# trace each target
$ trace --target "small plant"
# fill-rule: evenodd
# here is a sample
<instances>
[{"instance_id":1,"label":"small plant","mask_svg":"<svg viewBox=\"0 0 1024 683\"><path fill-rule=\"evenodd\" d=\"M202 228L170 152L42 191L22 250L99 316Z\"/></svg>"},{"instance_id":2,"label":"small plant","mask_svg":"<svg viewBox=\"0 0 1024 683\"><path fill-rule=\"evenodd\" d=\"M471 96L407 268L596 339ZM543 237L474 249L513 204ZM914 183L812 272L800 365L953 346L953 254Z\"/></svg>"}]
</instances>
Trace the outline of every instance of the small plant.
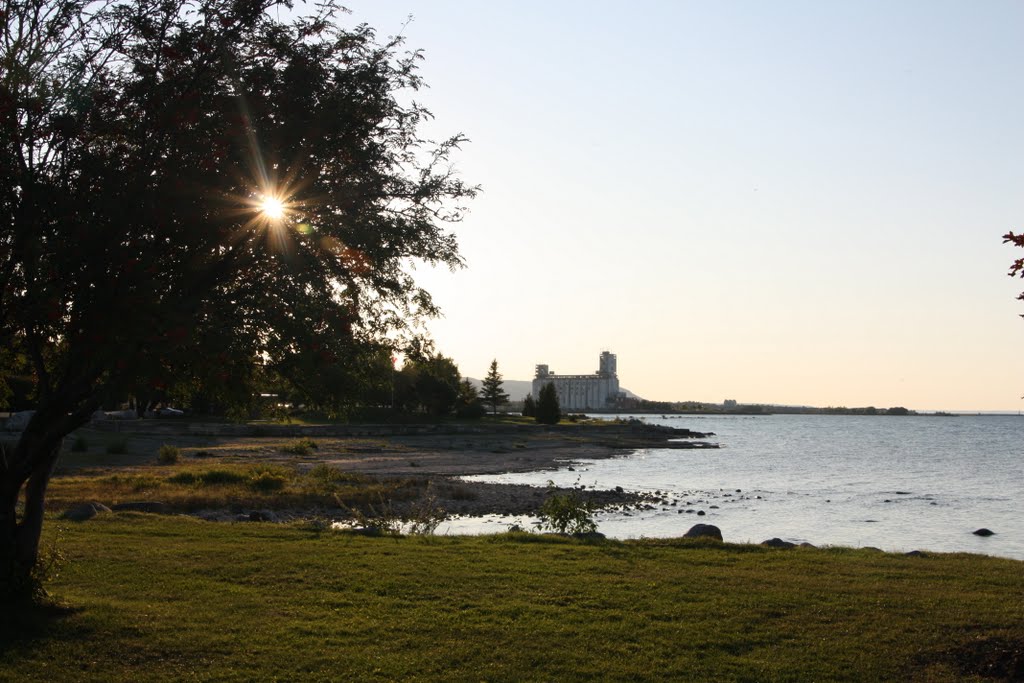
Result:
<instances>
[{"instance_id":1,"label":"small plant","mask_svg":"<svg viewBox=\"0 0 1024 683\"><path fill-rule=\"evenodd\" d=\"M314 481L318 483L331 485L336 484L360 481L361 477L355 474L345 472L335 467L332 467L324 463L319 463L308 471L306 476Z\"/></svg>"},{"instance_id":2,"label":"small plant","mask_svg":"<svg viewBox=\"0 0 1024 683\"><path fill-rule=\"evenodd\" d=\"M413 535L432 535L436 529L447 517L447 512L439 506L438 501L429 488L425 495L416 503L412 506L406 520L407 524L406 533Z\"/></svg>"},{"instance_id":3,"label":"small plant","mask_svg":"<svg viewBox=\"0 0 1024 683\"><path fill-rule=\"evenodd\" d=\"M592 506L587 502L582 500L575 491L563 494L558 493L553 481L548 482L549 495L538 511L539 521L534 524L540 531L549 530L559 534L584 534L596 531L597 526L593 519L592 512Z\"/></svg>"},{"instance_id":4,"label":"small plant","mask_svg":"<svg viewBox=\"0 0 1024 683\"><path fill-rule=\"evenodd\" d=\"M394 511L389 501L385 500L382 495L378 494L379 507L368 503L365 511L347 506L340 497L335 496L336 504L348 512L354 529L366 535L380 535L397 536L401 535L403 523L401 518Z\"/></svg>"},{"instance_id":5,"label":"small plant","mask_svg":"<svg viewBox=\"0 0 1024 683\"><path fill-rule=\"evenodd\" d=\"M160 447L158 454L158 463L162 465L170 465L178 463L180 459L180 449L175 446L165 444Z\"/></svg>"},{"instance_id":6,"label":"small plant","mask_svg":"<svg viewBox=\"0 0 1024 683\"><path fill-rule=\"evenodd\" d=\"M288 472L281 468L269 466L263 466L252 469L248 479L248 484L257 491L266 492L282 490L286 485L290 477Z\"/></svg>"},{"instance_id":7,"label":"small plant","mask_svg":"<svg viewBox=\"0 0 1024 683\"><path fill-rule=\"evenodd\" d=\"M191 485L222 485L237 484L245 481L245 476L235 471L214 469L201 472L182 472L170 477L167 481L174 484Z\"/></svg>"},{"instance_id":8,"label":"small plant","mask_svg":"<svg viewBox=\"0 0 1024 683\"><path fill-rule=\"evenodd\" d=\"M281 451L296 455L309 455L312 451L317 449L318 445L314 440L307 438L301 438L288 443L281 447Z\"/></svg>"},{"instance_id":9,"label":"small plant","mask_svg":"<svg viewBox=\"0 0 1024 683\"><path fill-rule=\"evenodd\" d=\"M78 434L73 441L71 447L71 452L86 452L89 446L87 441L84 436Z\"/></svg>"},{"instance_id":10,"label":"small plant","mask_svg":"<svg viewBox=\"0 0 1024 683\"><path fill-rule=\"evenodd\" d=\"M122 438L123 439L118 439L108 443L105 450L107 454L123 454L127 452L127 440Z\"/></svg>"}]
</instances>

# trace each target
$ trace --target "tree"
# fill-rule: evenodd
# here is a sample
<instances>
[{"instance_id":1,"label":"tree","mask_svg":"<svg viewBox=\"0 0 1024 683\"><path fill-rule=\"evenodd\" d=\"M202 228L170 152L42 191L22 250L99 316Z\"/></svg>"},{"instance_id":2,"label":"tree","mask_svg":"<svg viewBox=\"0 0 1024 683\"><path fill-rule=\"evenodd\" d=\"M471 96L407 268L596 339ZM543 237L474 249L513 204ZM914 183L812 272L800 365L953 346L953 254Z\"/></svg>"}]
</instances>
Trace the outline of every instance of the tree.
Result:
<instances>
[{"instance_id":1,"label":"tree","mask_svg":"<svg viewBox=\"0 0 1024 683\"><path fill-rule=\"evenodd\" d=\"M557 424L561 418L560 407L556 389L552 382L548 382L540 390L535 410L535 419L538 423L547 424Z\"/></svg>"},{"instance_id":2,"label":"tree","mask_svg":"<svg viewBox=\"0 0 1024 683\"><path fill-rule=\"evenodd\" d=\"M460 373L453 360L438 354L419 358L412 358L407 361L399 374L396 385L396 401L399 407L410 412L423 412L433 416L447 416L455 409L460 393Z\"/></svg>"},{"instance_id":3,"label":"tree","mask_svg":"<svg viewBox=\"0 0 1024 683\"><path fill-rule=\"evenodd\" d=\"M525 417L531 417L535 416L536 409L536 405L534 400L532 394L527 394L523 400L522 415Z\"/></svg>"},{"instance_id":4,"label":"tree","mask_svg":"<svg viewBox=\"0 0 1024 683\"><path fill-rule=\"evenodd\" d=\"M246 380L258 367L307 372L298 355L330 363L340 350L379 342L390 347L414 342L420 319L437 313L429 295L415 284L409 266L417 261L461 267L457 243L444 224L460 220L464 201L476 192L453 175L450 156L465 139L459 135L434 144L418 132L430 113L409 96L423 85L416 66L420 53L400 51L400 38L379 44L371 27L342 28L338 22L340 8L330 0L311 15L282 20L275 0L24 0L4 4L0 46L0 349L32 366L34 414L15 445L5 445L0 462L0 592L6 598L31 588L42 522L45 492L65 435L84 423L103 401L141 382L157 389L185 380L226 387Z\"/></svg>"},{"instance_id":5,"label":"tree","mask_svg":"<svg viewBox=\"0 0 1024 683\"><path fill-rule=\"evenodd\" d=\"M459 385L459 393L456 405L456 413L457 417L476 419L483 417L486 413L486 410L475 387L469 379L463 379Z\"/></svg>"},{"instance_id":6,"label":"tree","mask_svg":"<svg viewBox=\"0 0 1024 683\"><path fill-rule=\"evenodd\" d=\"M496 359L493 359L488 372L482 383L481 396L484 402L491 406L491 412L496 413L499 405L506 405L509 401L509 395L502 391L503 377L498 371L498 365Z\"/></svg>"},{"instance_id":7,"label":"tree","mask_svg":"<svg viewBox=\"0 0 1024 683\"><path fill-rule=\"evenodd\" d=\"M1020 276L1024 279L1024 257L1015 260L1011 265L1008 275L1012 277ZM1012 231L1003 236L1004 243L1011 243L1016 246L1024 248L1024 233L1015 235ZM1017 298L1024 301L1024 291Z\"/></svg>"}]
</instances>

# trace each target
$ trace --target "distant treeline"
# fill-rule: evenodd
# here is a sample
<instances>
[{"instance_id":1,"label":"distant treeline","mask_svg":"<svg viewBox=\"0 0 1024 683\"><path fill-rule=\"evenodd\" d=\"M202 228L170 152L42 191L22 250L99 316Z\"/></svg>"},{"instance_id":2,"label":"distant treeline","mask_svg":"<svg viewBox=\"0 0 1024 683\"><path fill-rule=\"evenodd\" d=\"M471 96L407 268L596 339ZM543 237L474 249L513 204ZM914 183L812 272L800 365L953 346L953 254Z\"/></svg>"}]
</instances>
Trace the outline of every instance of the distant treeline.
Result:
<instances>
[{"instance_id":1,"label":"distant treeline","mask_svg":"<svg viewBox=\"0 0 1024 683\"><path fill-rule=\"evenodd\" d=\"M849 408L844 406L834 407L788 406L763 404L738 404L726 406L722 404L689 401L683 402L673 402L651 401L635 398L621 398L614 407L614 412L733 414L819 414L842 415L916 415L916 412L903 407L878 408L874 406Z\"/></svg>"}]
</instances>

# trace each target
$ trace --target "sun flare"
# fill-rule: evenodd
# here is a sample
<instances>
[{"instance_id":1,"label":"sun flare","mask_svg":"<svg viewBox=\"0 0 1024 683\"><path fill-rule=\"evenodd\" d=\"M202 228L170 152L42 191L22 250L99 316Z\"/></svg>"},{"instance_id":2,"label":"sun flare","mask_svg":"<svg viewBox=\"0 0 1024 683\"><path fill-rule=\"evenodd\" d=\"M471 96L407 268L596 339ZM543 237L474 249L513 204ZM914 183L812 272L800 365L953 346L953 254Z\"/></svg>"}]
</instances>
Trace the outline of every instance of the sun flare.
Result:
<instances>
[{"instance_id":1,"label":"sun flare","mask_svg":"<svg viewBox=\"0 0 1024 683\"><path fill-rule=\"evenodd\" d=\"M265 196L261 201L259 205L260 211L268 218L272 220L279 220L285 216L285 206L283 202L276 197L270 196Z\"/></svg>"}]
</instances>

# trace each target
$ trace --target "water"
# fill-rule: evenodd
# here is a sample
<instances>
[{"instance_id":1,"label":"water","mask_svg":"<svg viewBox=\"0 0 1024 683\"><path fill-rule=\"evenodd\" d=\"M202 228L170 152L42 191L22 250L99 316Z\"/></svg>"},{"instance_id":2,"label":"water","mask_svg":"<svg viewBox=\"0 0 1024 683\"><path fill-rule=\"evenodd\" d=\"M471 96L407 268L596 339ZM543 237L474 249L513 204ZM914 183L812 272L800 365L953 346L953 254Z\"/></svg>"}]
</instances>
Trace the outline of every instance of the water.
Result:
<instances>
[{"instance_id":1,"label":"water","mask_svg":"<svg viewBox=\"0 0 1024 683\"><path fill-rule=\"evenodd\" d=\"M648 449L615 459L584 461L567 470L468 477L476 480L543 485L551 479L555 484L659 492L671 502L646 512L604 512L596 515L599 530L612 538L679 537L697 522L718 525L727 541L756 543L776 536L792 542L858 547L871 546L894 552L921 550L980 553L1024 560L1024 416L921 416L901 417L776 415L766 416L644 417L650 422L716 433L721 449L691 450ZM439 529L439 533L495 532L516 521L526 525L533 520L492 517L474 520L458 519ZM970 533L983 526L997 533L984 539Z\"/></svg>"}]
</instances>

